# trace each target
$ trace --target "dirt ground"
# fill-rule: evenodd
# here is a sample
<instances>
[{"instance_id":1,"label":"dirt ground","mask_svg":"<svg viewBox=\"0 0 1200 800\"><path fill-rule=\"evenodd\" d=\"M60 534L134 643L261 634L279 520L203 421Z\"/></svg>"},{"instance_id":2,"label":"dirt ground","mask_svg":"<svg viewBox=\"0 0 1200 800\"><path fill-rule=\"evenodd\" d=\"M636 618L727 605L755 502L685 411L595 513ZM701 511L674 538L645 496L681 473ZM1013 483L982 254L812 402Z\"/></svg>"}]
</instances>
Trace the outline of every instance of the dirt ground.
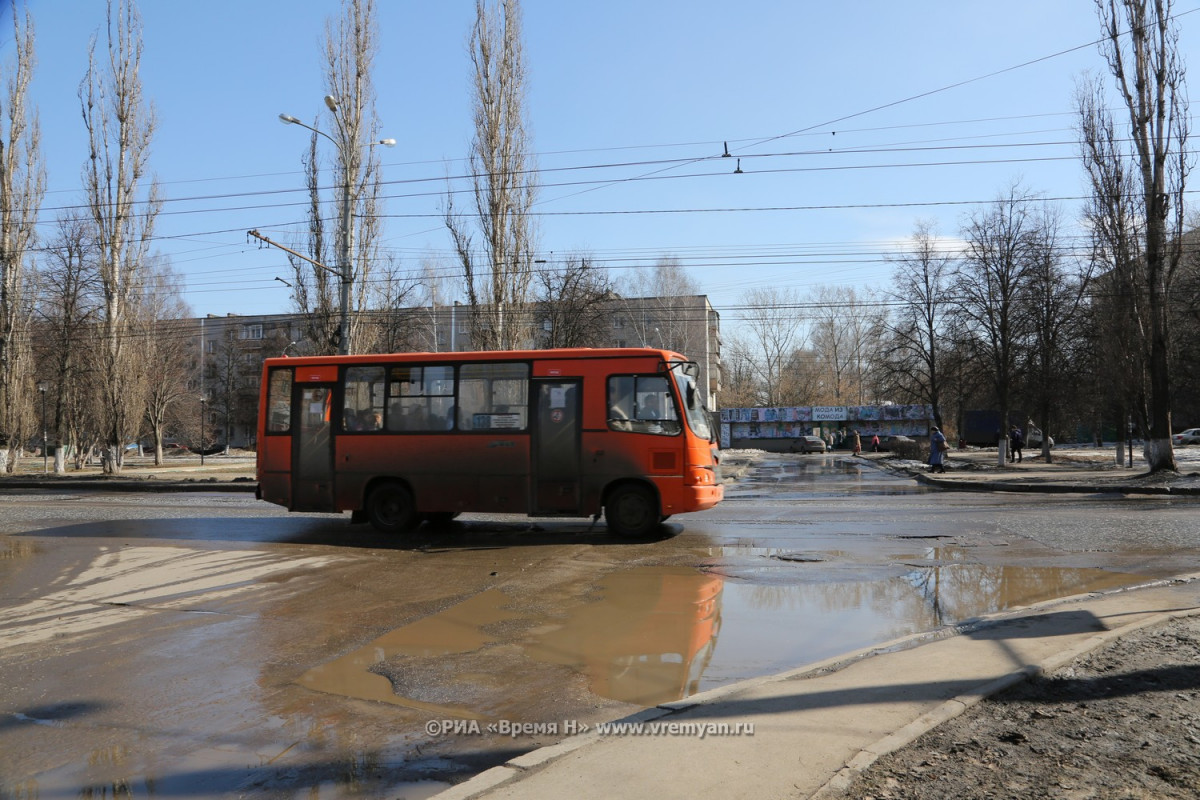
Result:
<instances>
[{"instance_id":1,"label":"dirt ground","mask_svg":"<svg viewBox=\"0 0 1200 800\"><path fill-rule=\"evenodd\" d=\"M882 758L856 780L843 797L880 800L941 800L945 798L1051 798L1119 800L1200 797L1200 619L1195 617L1132 633L1052 674L1022 684L982 702L958 718L936 728L906 748Z\"/></svg>"}]
</instances>

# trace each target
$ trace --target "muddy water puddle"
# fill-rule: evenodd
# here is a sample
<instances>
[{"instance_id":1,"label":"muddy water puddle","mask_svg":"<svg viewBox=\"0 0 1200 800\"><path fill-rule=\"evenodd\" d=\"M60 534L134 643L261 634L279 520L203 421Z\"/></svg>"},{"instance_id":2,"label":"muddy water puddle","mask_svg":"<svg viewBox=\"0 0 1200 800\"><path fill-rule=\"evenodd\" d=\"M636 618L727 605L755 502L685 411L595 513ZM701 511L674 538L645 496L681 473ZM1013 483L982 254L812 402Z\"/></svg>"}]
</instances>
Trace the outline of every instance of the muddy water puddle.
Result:
<instances>
[{"instance_id":1,"label":"muddy water puddle","mask_svg":"<svg viewBox=\"0 0 1200 800\"><path fill-rule=\"evenodd\" d=\"M613 573L600 582L593 596L552 612L523 610L521 601L494 589L386 635L332 662L310 670L299 682L314 690L416 708L467 719L510 713L547 684L538 679L557 667L585 680L592 693L642 707L675 700L732 682L775 673L906 635L1047 599L1137 583L1137 576L1092 569L1030 566L996 566L967 562L962 548L945 547L908 552L875 570L858 571L859 580L824 580L819 574L846 555L838 552L797 554L766 549L748 556L792 573L788 582L753 580L715 558L704 568L647 566Z\"/></svg>"}]
</instances>

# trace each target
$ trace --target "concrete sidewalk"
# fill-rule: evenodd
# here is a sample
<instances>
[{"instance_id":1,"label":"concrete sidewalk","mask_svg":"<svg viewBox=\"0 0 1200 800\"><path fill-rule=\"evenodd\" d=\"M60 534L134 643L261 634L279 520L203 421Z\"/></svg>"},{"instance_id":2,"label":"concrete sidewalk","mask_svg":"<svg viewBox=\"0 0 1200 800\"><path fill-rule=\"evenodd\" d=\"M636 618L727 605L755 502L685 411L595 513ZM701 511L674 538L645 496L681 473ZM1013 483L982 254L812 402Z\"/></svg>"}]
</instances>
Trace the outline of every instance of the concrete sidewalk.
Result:
<instances>
[{"instance_id":1,"label":"concrete sidewalk","mask_svg":"<svg viewBox=\"0 0 1200 800\"><path fill-rule=\"evenodd\" d=\"M1121 635L1180 616L1200 614L1200 576L1188 576L1172 582L1060 600L967 623L949 630L909 637L776 676L745 682L648 709L624 720L624 731L593 730L520 756L437 795L439 800L478 798L684 798L806 798L837 794L855 774L884 754L904 746L929 729L961 713L985 697L1037 673L1052 671Z\"/></svg>"}]
</instances>

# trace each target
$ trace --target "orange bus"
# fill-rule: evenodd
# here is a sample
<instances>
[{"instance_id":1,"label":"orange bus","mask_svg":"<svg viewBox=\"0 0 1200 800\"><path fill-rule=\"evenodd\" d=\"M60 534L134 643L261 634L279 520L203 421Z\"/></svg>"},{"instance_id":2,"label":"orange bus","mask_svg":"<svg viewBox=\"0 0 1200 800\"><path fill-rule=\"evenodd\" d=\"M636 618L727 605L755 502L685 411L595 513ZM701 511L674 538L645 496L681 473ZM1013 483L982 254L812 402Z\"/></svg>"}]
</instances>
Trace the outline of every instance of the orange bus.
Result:
<instances>
[{"instance_id":1,"label":"orange bus","mask_svg":"<svg viewBox=\"0 0 1200 800\"><path fill-rule=\"evenodd\" d=\"M620 536L645 537L670 515L710 508L724 498L715 439L697 389L698 366L676 352L652 349L575 349L275 358L265 360L259 416L257 472L259 497L293 511L352 512L352 522L368 522L383 532L407 531L424 521L444 523L464 512L522 513L532 516L604 516L610 531Z\"/></svg>"}]
</instances>

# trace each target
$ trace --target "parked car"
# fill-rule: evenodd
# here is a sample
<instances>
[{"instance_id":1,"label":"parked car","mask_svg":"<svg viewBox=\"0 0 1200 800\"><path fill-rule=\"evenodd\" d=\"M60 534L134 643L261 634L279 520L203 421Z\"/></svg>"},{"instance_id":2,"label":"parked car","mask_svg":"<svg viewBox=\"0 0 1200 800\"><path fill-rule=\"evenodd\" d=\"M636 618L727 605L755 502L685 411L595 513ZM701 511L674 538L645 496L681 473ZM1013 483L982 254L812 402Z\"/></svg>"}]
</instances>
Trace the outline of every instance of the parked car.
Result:
<instances>
[{"instance_id":1,"label":"parked car","mask_svg":"<svg viewBox=\"0 0 1200 800\"><path fill-rule=\"evenodd\" d=\"M813 435L808 436L803 436L793 441L792 448L792 452L807 453L822 453L826 452L826 443L820 437Z\"/></svg>"},{"instance_id":2,"label":"parked car","mask_svg":"<svg viewBox=\"0 0 1200 800\"><path fill-rule=\"evenodd\" d=\"M915 441L910 437L903 435L889 435L880 437L881 440L880 449L890 451L907 444L911 444L915 445Z\"/></svg>"},{"instance_id":3,"label":"parked car","mask_svg":"<svg viewBox=\"0 0 1200 800\"><path fill-rule=\"evenodd\" d=\"M1196 444L1200 444L1200 428L1192 428L1183 431L1172 436L1173 445L1178 446Z\"/></svg>"}]
</instances>

